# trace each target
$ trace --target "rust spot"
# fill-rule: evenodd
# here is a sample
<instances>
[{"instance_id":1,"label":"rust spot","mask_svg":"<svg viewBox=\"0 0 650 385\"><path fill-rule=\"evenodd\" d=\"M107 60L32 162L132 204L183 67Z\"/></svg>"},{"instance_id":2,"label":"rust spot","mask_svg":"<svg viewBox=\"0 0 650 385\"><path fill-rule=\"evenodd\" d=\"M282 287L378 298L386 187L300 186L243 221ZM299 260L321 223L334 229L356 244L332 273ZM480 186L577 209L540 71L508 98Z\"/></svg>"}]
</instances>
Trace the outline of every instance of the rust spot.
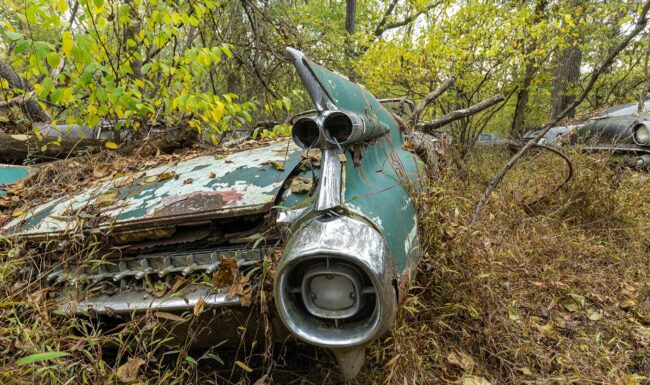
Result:
<instances>
[{"instance_id":1,"label":"rust spot","mask_svg":"<svg viewBox=\"0 0 650 385\"><path fill-rule=\"evenodd\" d=\"M167 216L184 215L211 210L219 209L225 206L232 206L234 203L243 198L243 193L237 192L235 188L225 191L201 192L166 197L161 200L162 207L157 208L150 213L149 217L154 218Z\"/></svg>"},{"instance_id":2,"label":"rust spot","mask_svg":"<svg viewBox=\"0 0 650 385\"><path fill-rule=\"evenodd\" d=\"M223 204L227 206L242 199L243 198L243 194L237 191L234 188L229 191L219 192L223 198L224 202L225 203Z\"/></svg>"},{"instance_id":3,"label":"rust spot","mask_svg":"<svg viewBox=\"0 0 650 385\"><path fill-rule=\"evenodd\" d=\"M405 299L408 292L409 285L411 278L411 272L410 268L406 268L403 272L401 276L399 281L398 296L398 303L401 304L404 300Z\"/></svg>"},{"instance_id":4,"label":"rust spot","mask_svg":"<svg viewBox=\"0 0 650 385\"><path fill-rule=\"evenodd\" d=\"M214 192L206 192L202 193L194 193L183 195L172 196L163 198L161 202L163 207L155 209L149 216L153 218L171 215L179 215L206 210L207 208L216 209L223 207L225 203L223 198L220 193Z\"/></svg>"}]
</instances>

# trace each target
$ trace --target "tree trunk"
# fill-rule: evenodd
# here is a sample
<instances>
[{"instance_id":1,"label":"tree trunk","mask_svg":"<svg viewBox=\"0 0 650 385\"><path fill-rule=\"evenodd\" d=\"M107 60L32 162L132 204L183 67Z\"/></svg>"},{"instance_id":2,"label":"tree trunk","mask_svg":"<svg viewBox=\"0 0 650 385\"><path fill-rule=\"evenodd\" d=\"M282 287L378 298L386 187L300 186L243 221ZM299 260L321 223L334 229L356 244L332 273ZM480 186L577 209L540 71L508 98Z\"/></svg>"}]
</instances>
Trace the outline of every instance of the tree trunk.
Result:
<instances>
[{"instance_id":1,"label":"tree trunk","mask_svg":"<svg viewBox=\"0 0 650 385\"><path fill-rule=\"evenodd\" d=\"M550 120L555 120L566 107L570 106L576 98L575 91L571 88L580 80L580 69L582 58L582 52L576 41L569 41L570 45L561 52L558 57L555 70L552 94L552 102ZM573 118L575 114L575 110L571 109L565 117Z\"/></svg>"},{"instance_id":2,"label":"tree trunk","mask_svg":"<svg viewBox=\"0 0 650 385\"><path fill-rule=\"evenodd\" d=\"M347 33L351 35L355 33L355 29L356 7L356 0L346 0L346 13L345 28Z\"/></svg>"},{"instance_id":3,"label":"tree trunk","mask_svg":"<svg viewBox=\"0 0 650 385\"><path fill-rule=\"evenodd\" d=\"M525 115L530 93L530 86L535 75L535 59L530 57L537 47L537 41L531 38L531 42L525 46L524 52L525 58L525 71L522 83L517 93L517 100L510 135L511 138L518 138L522 135L525 128ZM536 5L533 17L531 21L532 24L537 24L541 18L547 4L547 0L539 0Z\"/></svg>"},{"instance_id":4,"label":"tree trunk","mask_svg":"<svg viewBox=\"0 0 650 385\"><path fill-rule=\"evenodd\" d=\"M10 88L23 90L26 92L31 91L31 87L27 81L23 79L15 72L13 68L0 59L0 77L8 81ZM24 102L20 103L21 111L33 122L48 122L52 120L49 116L41 107L37 102L31 99L26 99Z\"/></svg>"},{"instance_id":5,"label":"tree trunk","mask_svg":"<svg viewBox=\"0 0 650 385\"><path fill-rule=\"evenodd\" d=\"M351 63L355 56L355 51L352 43L353 39L352 36L355 32L356 7L357 3L356 0L346 0L346 10L345 27L347 34L346 38L347 42L346 55L350 61L349 78L352 82L357 77L354 71Z\"/></svg>"},{"instance_id":6,"label":"tree trunk","mask_svg":"<svg viewBox=\"0 0 650 385\"><path fill-rule=\"evenodd\" d=\"M525 115L529 97L530 87L534 73L534 67L532 62L529 62L526 66L524 78L521 87L517 93L516 107L515 109L510 135L511 138L519 138L524 133L525 123Z\"/></svg>"}]
</instances>

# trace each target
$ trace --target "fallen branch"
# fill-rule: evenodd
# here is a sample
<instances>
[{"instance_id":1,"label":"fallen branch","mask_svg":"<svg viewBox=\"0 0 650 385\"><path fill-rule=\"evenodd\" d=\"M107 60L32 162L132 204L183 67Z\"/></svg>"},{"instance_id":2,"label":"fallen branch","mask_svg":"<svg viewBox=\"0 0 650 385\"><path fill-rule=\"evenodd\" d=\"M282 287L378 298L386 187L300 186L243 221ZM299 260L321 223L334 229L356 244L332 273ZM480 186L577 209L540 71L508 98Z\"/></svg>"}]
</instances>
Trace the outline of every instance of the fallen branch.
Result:
<instances>
[{"instance_id":1,"label":"fallen branch","mask_svg":"<svg viewBox=\"0 0 650 385\"><path fill-rule=\"evenodd\" d=\"M471 222L472 225L477 221L480 216L482 210L491 194L506 174L525 153L536 145L539 140L553 127L557 125L571 111L584 101L587 96L602 73L610 67L620 52L627 47L632 39L645 29L647 22L647 15L650 8L650 0L647 0L643 7L639 18L634 28L619 44L608 56L602 64L597 69L593 71L589 80L586 86L580 95L568 106L549 124L532 139L525 144L504 166L501 170L490 183L475 208Z\"/></svg>"},{"instance_id":2,"label":"fallen branch","mask_svg":"<svg viewBox=\"0 0 650 385\"><path fill-rule=\"evenodd\" d=\"M20 95L8 100L1 102L0 103L0 108L6 108L17 105L21 105L27 102L28 101L30 101L35 93L34 91L30 91L30 92Z\"/></svg>"},{"instance_id":3,"label":"fallen branch","mask_svg":"<svg viewBox=\"0 0 650 385\"><path fill-rule=\"evenodd\" d=\"M504 100L504 95L498 94L491 98L480 102L468 108L459 110L453 111L436 120L419 125L418 128L423 131L429 133L434 130L445 125L452 123L452 122L465 117L473 115L494 105Z\"/></svg>"},{"instance_id":4,"label":"fallen branch","mask_svg":"<svg viewBox=\"0 0 650 385\"><path fill-rule=\"evenodd\" d=\"M37 155L46 159L61 158L66 158L72 153L88 151L95 151L101 148L101 141L87 138L77 138L63 137L59 140L55 137L47 136L40 140L34 135L15 135L0 133L0 162L15 163L21 163L30 156Z\"/></svg>"},{"instance_id":5,"label":"fallen branch","mask_svg":"<svg viewBox=\"0 0 650 385\"><path fill-rule=\"evenodd\" d=\"M455 80L455 76L453 76L440 86L440 87L429 94L419 103L415 110L411 115L410 119L414 127L415 126L419 117L426 108L431 103L435 100L442 94L447 91L450 86L454 84Z\"/></svg>"}]
</instances>

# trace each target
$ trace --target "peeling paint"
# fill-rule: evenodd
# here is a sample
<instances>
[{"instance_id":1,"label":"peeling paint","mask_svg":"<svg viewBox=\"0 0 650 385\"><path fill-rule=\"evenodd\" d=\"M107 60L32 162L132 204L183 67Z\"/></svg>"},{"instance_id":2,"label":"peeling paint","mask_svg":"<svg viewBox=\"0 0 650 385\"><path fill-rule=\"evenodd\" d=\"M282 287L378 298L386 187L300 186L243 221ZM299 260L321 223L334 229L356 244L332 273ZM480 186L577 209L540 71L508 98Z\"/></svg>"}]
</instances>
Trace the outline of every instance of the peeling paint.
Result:
<instances>
[{"instance_id":1,"label":"peeling paint","mask_svg":"<svg viewBox=\"0 0 650 385\"><path fill-rule=\"evenodd\" d=\"M241 212L259 212L269 209L274 202L282 184L301 158L301 150L291 142L285 141L266 146L255 148L235 153L219 160L212 156L204 156L183 161L173 166L163 165L136 175L128 175L104 182L75 196L58 200L44 204L23 216L10 222L4 227L15 235L29 235L64 232L78 226L77 217L80 212L96 209L91 206L98 198L103 197L100 211L104 219L100 227L111 225L118 226L152 219L175 218L185 222L197 213L216 215L225 211L234 216ZM279 162L285 164L284 170L280 171L271 166L269 162ZM117 190L114 202L106 198L107 193L111 199ZM187 179L192 179L192 183L185 183ZM216 174L216 178L211 178L211 173Z\"/></svg>"}]
</instances>

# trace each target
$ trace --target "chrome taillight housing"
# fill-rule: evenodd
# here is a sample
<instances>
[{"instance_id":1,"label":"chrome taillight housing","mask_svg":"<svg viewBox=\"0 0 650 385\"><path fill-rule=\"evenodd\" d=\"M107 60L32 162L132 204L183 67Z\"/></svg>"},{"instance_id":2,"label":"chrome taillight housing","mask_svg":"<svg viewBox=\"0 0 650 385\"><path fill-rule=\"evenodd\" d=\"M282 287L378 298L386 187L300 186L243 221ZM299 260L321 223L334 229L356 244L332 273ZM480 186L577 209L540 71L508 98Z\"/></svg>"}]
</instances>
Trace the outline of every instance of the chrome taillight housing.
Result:
<instances>
[{"instance_id":1,"label":"chrome taillight housing","mask_svg":"<svg viewBox=\"0 0 650 385\"><path fill-rule=\"evenodd\" d=\"M636 124L633 128L633 140L637 145L644 146L650 146L650 121L641 122Z\"/></svg>"},{"instance_id":2,"label":"chrome taillight housing","mask_svg":"<svg viewBox=\"0 0 650 385\"><path fill-rule=\"evenodd\" d=\"M392 324L397 309L397 297L393 281L395 277L394 264L383 236L369 224L364 221L341 216L327 217L323 216L310 220L294 233L288 242L284 255L276 272L274 290L275 303L279 316L288 330L304 341L323 347L342 348L361 346L379 336Z\"/></svg>"}]
</instances>

